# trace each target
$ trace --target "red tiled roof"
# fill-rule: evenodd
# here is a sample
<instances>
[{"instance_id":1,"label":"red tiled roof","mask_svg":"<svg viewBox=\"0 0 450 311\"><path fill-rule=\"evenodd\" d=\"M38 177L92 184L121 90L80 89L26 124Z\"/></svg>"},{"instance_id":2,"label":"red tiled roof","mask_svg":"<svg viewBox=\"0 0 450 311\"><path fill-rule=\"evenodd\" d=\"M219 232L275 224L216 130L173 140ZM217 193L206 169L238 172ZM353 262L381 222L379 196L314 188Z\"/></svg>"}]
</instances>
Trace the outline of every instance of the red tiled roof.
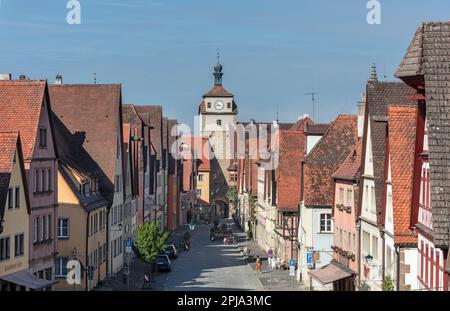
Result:
<instances>
[{"instance_id":1,"label":"red tiled roof","mask_svg":"<svg viewBox=\"0 0 450 311\"><path fill-rule=\"evenodd\" d=\"M212 89L210 91L203 95L204 99L206 97L233 97L234 95L226 90L222 85L214 85Z\"/></svg>"},{"instance_id":2,"label":"red tiled roof","mask_svg":"<svg viewBox=\"0 0 450 311\"><path fill-rule=\"evenodd\" d=\"M301 162L304 156L305 134L301 131L279 130L279 163L276 171L277 185L277 189L278 193L277 198L277 207L281 210L297 210L300 202L300 188L301 176L300 172L301 166Z\"/></svg>"},{"instance_id":3,"label":"red tiled roof","mask_svg":"<svg viewBox=\"0 0 450 311\"><path fill-rule=\"evenodd\" d=\"M19 135L18 132L0 132L0 219L3 219L3 214L6 203L10 180L14 162L14 156L17 148L17 144Z\"/></svg>"},{"instance_id":4,"label":"red tiled roof","mask_svg":"<svg viewBox=\"0 0 450 311\"><path fill-rule=\"evenodd\" d=\"M209 141L207 138L203 138L198 136L185 136L181 138L182 142L186 144L189 148L189 149L195 153L197 159L198 169L200 171L210 171L211 148L209 145ZM201 147L201 150L197 149Z\"/></svg>"},{"instance_id":5,"label":"red tiled roof","mask_svg":"<svg viewBox=\"0 0 450 311\"><path fill-rule=\"evenodd\" d=\"M417 105L414 101L409 100L407 96L416 94L415 90L400 82L373 82L371 81L367 83L366 90L367 97L364 136L365 142L369 141L368 132L366 125L370 127L370 137L372 148L373 170L373 177L375 184L375 196L377 224L382 224L382 216L383 196L385 177L385 159L387 127L387 109L389 105L405 105L403 106ZM362 159L368 161L369 157L364 155L364 149ZM364 174L364 165L362 165L362 174Z\"/></svg>"},{"instance_id":6,"label":"red tiled roof","mask_svg":"<svg viewBox=\"0 0 450 311\"><path fill-rule=\"evenodd\" d=\"M450 63L449 47L450 43L450 22L426 22L419 26L413 38L402 62L395 75L400 78L406 83L414 87L425 86L427 127L428 133L428 155L432 186L431 197L433 228L432 234L435 247L448 248L450 239L450 182L450 168L450 115L448 111L450 104L450 73L449 69Z\"/></svg>"},{"instance_id":7,"label":"red tiled roof","mask_svg":"<svg viewBox=\"0 0 450 311\"><path fill-rule=\"evenodd\" d=\"M46 89L46 81L17 80L13 81L0 81L0 131L19 131L21 135L21 139L23 147L24 159L29 160L32 158L36 139L36 135L43 101L44 101Z\"/></svg>"},{"instance_id":8,"label":"red tiled roof","mask_svg":"<svg viewBox=\"0 0 450 311\"><path fill-rule=\"evenodd\" d=\"M11 174L12 174L16 151L18 152L19 158L15 160L20 163L21 167L21 171L24 183L28 212L30 212L28 198L26 179L25 174L23 163L23 156L21 148L21 141L19 132L0 132L0 220L3 219L4 211L6 205L6 201L10 182Z\"/></svg>"},{"instance_id":9,"label":"red tiled roof","mask_svg":"<svg viewBox=\"0 0 450 311\"><path fill-rule=\"evenodd\" d=\"M357 179L360 172L361 161L361 157L362 141L360 140L357 145L349 154L346 159L342 164L335 172L332 177L335 179L339 179L350 180L352 181Z\"/></svg>"},{"instance_id":10,"label":"red tiled roof","mask_svg":"<svg viewBox=\"0 0 450 311\"><path fill-rule=\"evenodd\" d=\"M122 127L121 112L121 85L105 85L97 84L85 85L81 84L77 85L63 84L65 85L49 85L49 92L52 104L53 116L55 127L55 140L60 148L60 157L71 166L83 173L104 177L101 181L101 189L105 194L105 198L111 201L114 190L115 174L115 161L117 146L117 136L114 134L119 132L119 127Z\"/></svg>"},{"instance_id":11,"label":"red tiled roof","mask_svg":"<svg viewBox=\"0 0 450 311\"><path fill-rule=\"evenodd\" d=\"M156 151L156 159L161 160L162 142L163 138L162 137L162 106L137 105L133 105L140 118L148 125L154 127L150 131L150 137L151 143L153 147ZM154 152L152 149L152 155Z\"/></svg>"},{"instance_id":12,"label":"red tiled roof","mask_svg":"<svg viewBox=\"0 0 450 311\"><path fill-rule=\"evenodd\" d=\"M417 107L391 106L388 110L388 122L389 150L391 165L393 215L394 227L394 241L396 244L413 243L417 243L417 237L410 228L410 224L413 184L415 145L416 131Z\"/></svg>"},{"instance_id":13,"label":"red tiled roof","mask_svg":"<svg viewBox=\"0 0 450 311\"><path fill-rule=\"evenodd\" d=\"M339 115L336 119L330 126L324 135L305 159L305 165L304 169L305 173L304 184L305 184L304 195L305 206L327 206L331 207L333 204L334 188L332 178L333 173L338 169L345 160L350 152L354 149L358 141L357 134L357 116L351 115Z\"/></svg>"}]
</instances>

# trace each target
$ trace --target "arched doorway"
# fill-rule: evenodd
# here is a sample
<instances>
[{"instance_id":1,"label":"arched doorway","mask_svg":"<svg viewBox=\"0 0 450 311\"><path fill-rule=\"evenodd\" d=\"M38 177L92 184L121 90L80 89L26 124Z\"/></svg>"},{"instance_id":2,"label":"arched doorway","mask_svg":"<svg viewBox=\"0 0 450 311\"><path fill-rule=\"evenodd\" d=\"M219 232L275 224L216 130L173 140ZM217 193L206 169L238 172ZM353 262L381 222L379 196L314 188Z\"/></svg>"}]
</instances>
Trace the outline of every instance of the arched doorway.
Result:
<instances>
[{"instance_id":1,"label":"arched doorway","mask_svg":"<svg viewBox=\"0 0 450 311\"><path fill-rule=\"evenodd\" d=\"M230 217L229 212L229 208L228 204L225 200L219 199L220 200L215 200L214 205L214 212L215 218L228 218Z\"/></svg>"}]
</instances>

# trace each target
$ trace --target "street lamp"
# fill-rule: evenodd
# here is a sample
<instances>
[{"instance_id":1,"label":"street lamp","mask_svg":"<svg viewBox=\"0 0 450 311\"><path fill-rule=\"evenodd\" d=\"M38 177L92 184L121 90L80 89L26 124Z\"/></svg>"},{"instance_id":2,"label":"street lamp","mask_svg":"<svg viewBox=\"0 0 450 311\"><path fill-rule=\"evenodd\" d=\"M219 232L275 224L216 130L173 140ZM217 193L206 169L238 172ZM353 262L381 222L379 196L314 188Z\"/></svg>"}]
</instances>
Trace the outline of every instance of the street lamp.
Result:
<instances>
[{"instance_id":1,"label":"street lamp","mask_svg":"<svg viewBox=\"0 0 450 311\"><path fill-rule=\"evenodd\" d=\"M366 263L370 266L371 266L373 261L374 257L369 254L366 256L365 257Z\"/></svg>"}]
</instances>

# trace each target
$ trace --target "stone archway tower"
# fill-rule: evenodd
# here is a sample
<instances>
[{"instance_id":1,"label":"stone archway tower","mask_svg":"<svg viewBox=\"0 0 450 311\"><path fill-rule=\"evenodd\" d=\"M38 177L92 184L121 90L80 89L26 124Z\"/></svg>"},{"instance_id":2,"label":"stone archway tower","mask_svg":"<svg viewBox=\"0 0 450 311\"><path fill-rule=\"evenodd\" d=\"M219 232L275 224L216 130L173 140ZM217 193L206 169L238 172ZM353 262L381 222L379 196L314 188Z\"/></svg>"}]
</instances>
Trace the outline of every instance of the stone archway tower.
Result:
<instances>
[{"instance_id":1,"label":"stone archway tower","mask_svg":"<svg viewBox=\"0 0 450 311\"><path fill-rule=\"evenodd\" d=\"M223 66L220 64L218 56L218 61L214 68L214 85L210 91L204 94L199 108L200 126L200 135L209 139L216 158L211 161L211 183L210 187L211 195L211 203L214 204L216 200L223 200L226 196L227 191L231 181L229 169L234 160L234 154L231 142L232 142L230 135L227 131L228 125L235 126L238 112L237 106L234 100L234 95L225 89L222 84L223 72ZM227 213L223 212L221 216L228 217Z\"/></svg>"}]
</instances>

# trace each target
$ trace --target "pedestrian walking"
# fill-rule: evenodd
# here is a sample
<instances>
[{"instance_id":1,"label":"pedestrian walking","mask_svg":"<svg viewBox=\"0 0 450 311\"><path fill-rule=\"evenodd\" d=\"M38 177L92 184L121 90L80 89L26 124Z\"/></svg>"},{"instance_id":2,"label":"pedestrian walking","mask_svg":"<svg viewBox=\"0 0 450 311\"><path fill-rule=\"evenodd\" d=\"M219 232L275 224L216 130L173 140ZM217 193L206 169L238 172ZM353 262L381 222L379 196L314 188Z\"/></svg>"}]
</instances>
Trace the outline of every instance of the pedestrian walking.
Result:
<instances>
[{"instance_id":1,"label":"pedestrian walking","mask_svg":"<svg viewBox=\"0 0 450 311\"><path fill-rule=\"evenodd\" d=\"M261 261L259 255L257 255L256 258L256 265L255 270L257 273L261 272Z\"/></svg>"}]
</instances>

